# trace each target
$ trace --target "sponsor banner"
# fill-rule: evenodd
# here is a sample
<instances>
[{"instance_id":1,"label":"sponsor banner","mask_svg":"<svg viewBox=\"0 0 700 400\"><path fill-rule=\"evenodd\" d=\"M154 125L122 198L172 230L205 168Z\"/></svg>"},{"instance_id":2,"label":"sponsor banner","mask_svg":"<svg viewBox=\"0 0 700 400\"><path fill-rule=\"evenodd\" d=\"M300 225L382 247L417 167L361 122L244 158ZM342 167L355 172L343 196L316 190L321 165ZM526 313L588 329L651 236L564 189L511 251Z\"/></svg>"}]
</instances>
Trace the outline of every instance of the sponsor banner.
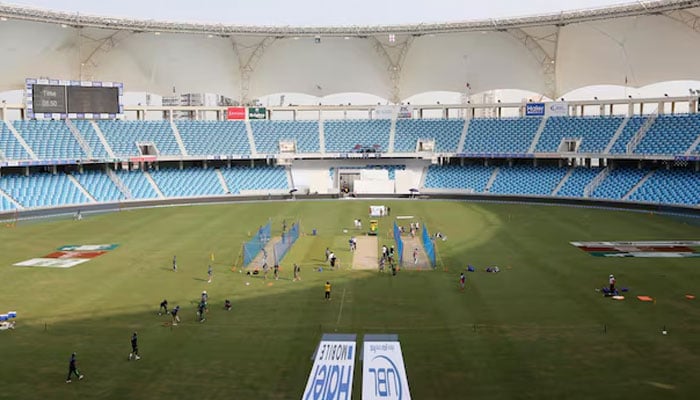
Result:
<instances>
[{"instance_id":1,"label":"sponsor banner","mask_svg":"<svg viewBox=\"0 0 700 400\"><path fill-rule=\"evenodd\" d=\"M79 264L89 261L89 259L72 259L50 258L35 258L14 264L12 265L17 266L40 267L66 268L70 268Z\"/></svg>"},{"instance_id":2,"label":"sponsor banner","mask_svg":"<svg viewBox=\"0 0 700 400\"><path fill-rule=\"evenodd\" d=\"M58 248L57 250L62 251L106 251L113 250L118 247L118 244L97 244L95 245L65 245Z\"/></svg>"},{"instance_id":3,"label":"sponsor banner","mask_svg":"<svg viewBox=\"0 0 700 400\"><path fill-rule=\"evenodd\" d=\"M546 104L545 109L545 116L568 116L568 102L551 102Z\"/></svg>"},{"instance_id":4,"label":"sponsor banner","mask_svg":"<svg viewBox=\"0 0 700 400\"><path fill-rule=\"evenodd\" d=\"M356 348L356 341L340 341L322 340L316 353L314 359L314 363L306 385L302 399L305 400L314 400L318 399L329 400L351 400Z\"/></svg>"},{"instance_id":5,"label":"sponsor banner","mask_svg":"<svg viewBox=\"0 0 700 400\"><path fill-rule=\"evenodd\" d=\"M365 341L363 345L363 371L362 400L373 399L409 400L411 399L405 367L400 344L398 341L380 342L382 341Z\"/></svg>"},{"instance_id":6,"label":"sponsor banner","mask_svg":"<svg viewBox=\"0 0 700 400\"><path fill-rule=\"evenodd\" d=\"M244 120L246 117L246 108L244 107L228 107L227 110L227 119L230 120Z\"/></svg>"},{"instance_id":7,"label":"sponsor banner","mask_svg":"<svg viewBox=\"0 0 700 400\"><path fill-rule=\"evenodd\" d=\"M72 259L90 259L98 257L101 255L106 253L106 251L58 251L44 256L43 258L49 258Z\"/></svg>"},{"instance_id":8,"label":"sponsor banner","mask_svg":"<svg viewBox=\"0 0 700 400\"><path fill-rule=\"evenodd\" d=\"M395 110L395 106L386 105L382 105L384 106L377 106L374 110L374 118L377 119L391 119Z\"/></svg>"},{"instance_id":9,"label":"sponsor banner","mask_svg":"<svg viewBox=\"0 0 700 400\"><path fill-rule=\"evenodd\" d=\"M379 206L370 206L369 209L369 215L372 217L380 217L386 215L386 210L385 206L381 205Z\"/></svg>"},{"instance_id":10,"label":"sponsor banner","mask_svg":"<svg viewBox=\"0 0 700 400\"><path fill-rule=\"evenodd\" d=\"M267 119L266 107L249 107L248 110L248 119Z\"/></svg>"},{"instance_id":11,"label":"sponsor banner","mask_svg":"<svg viewBox=\"0 0 700 400\"><path fill-rule=\"evenodd\" d=\"M545 114L545 103L527 103L525 109L525 115L528 116L544 116Z\"/></svg>"},{"instance_id":12,"label":"sponsor banner","mask_svg":"<svg viewBox=\"0 0 700 400\"><path fill-rule=\"evenodd\" d=\"M398 106L397 113L397 118L405 119L412 118L413 114L413 106L409 105L400 105L402 106Z\"/></svg>"},{"instance_id":13,"label":"sponsor banner","mask_svg":"<svg viewBox=\"0 0 700 400\"><path fill-rule=\"evenodd\" d=\"M602 257L626 257L649 258L677 258L700 257L700 241L623 241L621 242L571 242L572 245L588 253L593 256Z\"/></svg>"}]
</instances>

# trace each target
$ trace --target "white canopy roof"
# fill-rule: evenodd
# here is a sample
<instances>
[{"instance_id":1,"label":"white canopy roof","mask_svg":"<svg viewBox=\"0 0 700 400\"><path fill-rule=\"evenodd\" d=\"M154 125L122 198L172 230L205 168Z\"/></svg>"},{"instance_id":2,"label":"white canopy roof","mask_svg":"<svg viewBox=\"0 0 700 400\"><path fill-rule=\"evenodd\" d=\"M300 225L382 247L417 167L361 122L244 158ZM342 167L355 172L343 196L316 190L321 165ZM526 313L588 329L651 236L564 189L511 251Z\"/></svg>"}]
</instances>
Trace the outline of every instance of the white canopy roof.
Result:
<instances>
[{"instance_id":1,"label":"white canopy roof","mask_svg":"<svg viewBox=\"0 0 700 400\"><path fill-rule=\"evenodd\" d=\"M0 57L3 72L0 76L0 91L22 89L26 77L115 81L125 82L126 91L143 91L157 93L214 92L245 101L274 93L296 92L319 96L348 92L366 92L397 102L416 94L432 91L479 92L494 89L522 89L541 93L551 98L581 87L602 84L627 85L637 87L668 80L700 80L700 0L662 0L591 10L577 11L533 17L437 24L337 27L259 27L176 23L87 16L0 5Z\"/></svg>"}]
</instances>

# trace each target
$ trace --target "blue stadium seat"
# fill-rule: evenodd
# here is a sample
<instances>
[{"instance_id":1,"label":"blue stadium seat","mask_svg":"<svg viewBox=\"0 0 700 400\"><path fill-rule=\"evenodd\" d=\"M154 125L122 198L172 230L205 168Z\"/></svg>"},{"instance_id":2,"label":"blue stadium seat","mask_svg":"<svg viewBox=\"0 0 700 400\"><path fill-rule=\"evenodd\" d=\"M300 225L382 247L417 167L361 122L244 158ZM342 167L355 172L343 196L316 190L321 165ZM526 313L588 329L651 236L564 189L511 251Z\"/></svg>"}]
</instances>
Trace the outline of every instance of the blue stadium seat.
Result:
<instances>
[{"instance_id":1,"label":"blue stadium seat","mask_svg":"<svg viewBox=\"0 0 700 400\"><path fill-rule=\"evenodd\" d=\"M295 141L297 153L316 153L320 152L320 135L319 126L317 121L266 120L254 120L250 122L256 146L257 153L268 154L279 154L279 141Z\"/></svg>"},{"instance_id":2,"label":"blue stadium seat","mask_svg":"<svg viewBox=\"0 0 700 400\"><path fill-rule=\"evenodd\" d=\"M289 189L286 171L283 167L259 166L250 167L234 166L233 167L220 169L232 194L239 194L243 191L257 191L264 192L267 190L285 190Z\"/></svg>"},{"instance_id":3,"label":"blue stadium seat","mask_svg":"<svg viewBox=\"0 0 700 400\"><path fill-rule=\"evenodd\" d=\"M490 190L490 193L504 194L533 195L539 195L546 196L550 195L557 185L568 171L568 169L549 166L536 167L528 165L515 165L511 167L502 166Z\"/></svg>"},{"instance_id":4,"label":"blue stadium seat","mask_svg":"<svg viewBox=\"0 0 700 400\"><path fill-rule=\"evenodd\" d=\"M107 152L104 146L100 140L91 122L86 120L72 120L73 125L79 130L85 141L92 150L92 154L94 158L103 159L108 159L109 157Z\"/></svg>"},{"instance_id":5,"label":"blue stadium seat","mask_svg":"<svg viewBox=\"0 0 700 400\"><path fill-rule=\"evenodd\" d=\"M116 172L117 175L129 190L132 196L132 199L148 199L157 198L158 194L153 188L142 171L127 171L121 170Z\"/></svg>"},{"instance_id":6,"label":"blue stadium seat","mask_svg":"<svg viewBox=\"0 0 700 400\"><path fill-rule=\"evenodd\" d=\"M98 124L106 139L116 156L139 156L140 152L137 146L137 142L153 142L157 148L159 155L181 155L180 150L171 127L168 121L131 121L109 120L107 121L99 121Z\"/></svg>"},{"instance_id":7,"label":"blue stadium seat","mask_svg":"<svg viewBox=\"0 0 700 400\"><path fill-rule=\"evenodd\" d=\"M183 120L175 122L178 130L189 155L203 156L208 155L236 155L247 156L251 154L251 150L247 134L245 125L243 121L197 121Z\"/></svg>"},{"instance_id":8,"label":"blue stadium seat","mask_svg":"<svg viewBox=\"0 0 700 400\"><path fill-rule=\"evenodd\" d=\"M325 145L327 152L336 153L349 153L354 151L356 146L369 147L377 146L376 150L380 152L384 152L388 151L391 121L387 119L376 119L374 120L328 120L324 121Z\"/></svg>"},{"instance_id":9,"label":"blue stadium seat","mask_svg":"<svg viewBox=\"0 0 700 400\"><path fill-rule=\"evenodd\" d=\"M583 197L585 188L602 170L602 168L594 168L576 167L574 170L557 194L557 196L566 197Z\"/></svg>"},{"instance_id":10,"label":"blue stadium seat","mask_svg":"<svg viewBox=\"0 0 700 400\"><path fill-rule=\"evenodd\" d=\"M592 197L610 199L622 199L644 176L649 171L644 169L623 168L619 168L611 171L605 179L592 193Z\"/></svg>"},{"instance_id":11,"label":"blue stadium seat","mask_svg":"<svg viewBox=\"0 0 700 400\"><path fill-rule=\"evenodd\" d=\"M64 121L44 120L20 120L13 123L14 127L22 136L25 141L34 152L39 159L70 159L74 160L85 159L86 155Z\"/></svg>"},{"instance_id":12,"label":"blue stadium seat","mask_svg":"<svg viewBox=\"0 0 700 400\"><path fill-rule=\"evenodd\" d=\"M545 127L536 146L535 152L557 152L561 143L563 138L572 139L582 139L578 151L580 153L602 153L618 128L624 119L622 116L587 116L585 117L551 117L547 119Z\"/></svg>"},{"instance_id":13,"label":"blue stadium seat","mask_svg":"<svg viewBox=\"0 0 700 400\"><path fill-rule=\"evenodd\" d=\"M626 153L626 147L630 140L639 130L646 121L648 117L644 116L632 116L628 121L621 134L611 148L610 153L618 154L622 154Z\"/></svg>"},{"instance_id":14,"label":"blue stadium seat","mask_svg":"<svg viewBox=\"0 0 700 400\"><path fill-rule=\"evenodd\" d=\"M684 169L675 169L667 170L663 169L657 171L647 180L630 196L630 200L657 203L691 205L695 206L700 205L700 172Z\"/></svg>"},{"instance_id":15,"label":"blue stadium seat","mask_svg":"<svg viewBox=\"0 0 700 400\"><path fill-rule=\"evenodd\" d=\"M40 173L28 176L20 175L11 175L0 177L0 188L15 199L19 203L26 208L33 207L52 207L57 206L81 204L91 202L64 173L54 175L46 173Z\"/></svg>"},{"instance_id":16,"label":"blue stadium seat","mask_svg":"<svg viewBox=\"0 0 700 400\"><path fill-rule=\"evenodd\" d=\"M537 117L525 117L523 118L476 118L471 120L469 125L464 147L464 153L525 153L527 152L541 122L541 118Z\"/></svg>"},{"instance_id":17,"label":"blue stadium seat","mask_svg":"<svg viewBox=\"0 0 700 400\"><path fill-rule=\"evenodd\" d=\"M697 139L700 134L700 114L687 114L683 115L659 115L633 153L642 154L669 155L683 155L693 142Z\"/></svg>"},{"instance_id":18,"label":"blue stadium seat","mask_svg":"<svg viewBox=\"0 0 700 400\"><path fill-rule=\"evenodd\" d=\"M99 171L85 171L81 173L72 174L86 190L99 202L119 201L125 199L124 195L105 172Z\"/></svg>"},{"instance_id":19,"label":"blue stadium seat","mask_svg":"<svg viewBox=\"0 0 700 400\"><path fill-rule=\"evenodd\" d=\"M416 145L419 139L435 139L435 150L438 152L448 152L453 153L457 152L457 147L465 122L463 119L398 119L396 122L394 152L412 152L416 151Z\"/></svg>"},{"instance_id":20,"label":"blue stadium seat","mask_svg":"<svg viewBox=\"0 0 700 400\"><path fill-rule=\"evenodd\" d=\"M6 125L6 124L0 121L0 150L4 155L5 158L13 160L28 160L31 158L27 152Z\"/></svg>"},{"instance_id":21,"label":"blue stadium seat","mask_svg":"<svg viewBox=\"0 0 700 400\"><path fill-rule=\"evenodd\" d=\"M189 197L200 196L221 195L225 194L215 170L215 169L190 168L181 170L177 169L162 169L149 172L165 197Z\"/></svg>"}]
</instances>

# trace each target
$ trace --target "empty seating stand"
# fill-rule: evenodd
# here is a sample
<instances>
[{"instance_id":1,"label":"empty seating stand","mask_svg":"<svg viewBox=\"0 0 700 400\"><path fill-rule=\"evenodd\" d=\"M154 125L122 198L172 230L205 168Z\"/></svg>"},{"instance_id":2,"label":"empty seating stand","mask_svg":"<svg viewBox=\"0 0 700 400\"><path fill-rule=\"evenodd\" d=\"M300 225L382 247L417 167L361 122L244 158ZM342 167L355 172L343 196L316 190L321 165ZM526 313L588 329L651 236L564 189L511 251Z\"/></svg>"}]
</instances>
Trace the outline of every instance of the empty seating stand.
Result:
<instances>
[{"instance_id":1,"label":"empty seating stand","mask_svg":"<svg viewBox=\"0 0 700 400\"><path fill-rule=\"evenodd\" d=\"M38 207L52 207L87 203L90 201L66 175L62 173L56 175L45 173L40 173L27 176L21 175L11 175L0 177L0 188L17 201L18 203L27 208Z\"/></svg>"},{"instance_id":2,"label":"empty seating stand","mask_svg":"<svg viewBox=\"0 0 700 400\"><path fill-rule=\"evenodd\" d=\"M101 171L85 171L82 173L78 173L72 174L76 179L97 201L102 202L118 201L126 199L124 195L105 172Z\"/></svg>"},{"instance_id":3,"label":"empty seating stand","mask_svg":"<svg viewBox=\"0 0 700 400\"><path fill-rule=\"evenodd\" d=\"M17 160L27 160L31 158L25 149L5 124L0 120L0 149L6 159Z\"/></svg>"},{"instance_id":4,"label":"empty seating stand","mask_svg":"<svg viewBox=\"0 0 700 400\"><path fill-rule=\"evenodd\" d=\"M416 151L416 145L419 140L424 139L431 139L435 140L435 152L449 152L453 153L457 152L457 147L464 125L464 119L397 119L396 124L394 152L412 152Z\"/></svg>"},{"instance_id":5,"label":"empty seating stand","mask_svg":"<svg viewBox=\"0 0 700 400\"><path fill-rule=\"evenodd\" d=\"M593 116L589 117L551 117L547 119L546 124L535 149L535 152L558 152L563 139L576 139L580 140L579 153L602 153L612 138L618 128L624 119L622 116Z\"/></svg>"},{"instance_id":6,"label":"empty seating stand","mask_svg":"<svg viewBox=\"0 0 700 400\"><path fill-rule=\"evenodd\" d=\"M678 204L695 206L700 205L700 172L683 169L662 169L657 171L647 180L630 196L630 200L636 201L667 204Z\"/></svg>"},{"instance_id":7,"label":"empty seating stand","mask_svg":"<svg viewBox=\"0 0 700 400\"><path fill-rule=\"evenodd\" d=\"M76 160L85 159L87 155L82 149L65 122L61 120L22 120L13 122L14 127L22 136L25 141L34 152L39 159L67 159Z\"/></svg>"},{"instance_id":8,"label":"empty seating stand","mask_svg":"<svg viewBox=\"0 0 700 400\"><path fill-rule=\"evenodd\" d=\"M391 121L387 119L377 119L375 120L330 120L324 121L325 145L327 152L336 153L348 153L356 151L360 148L372 148L378 152L388 152Z\"/></svg>"},{"instance_id":9,"label":"empty seating stand","mask_svg":"<svg viewBox=\"0 0 700 400\"><path fill-rule=\"evenodd\" d=\"M477 118L470 121L464 147L464 153L483 154L526 153L528 150L541 122L541 118L537 117L523 117L521 118Z\"/></svg>"},{"instance_id":10,"label":"empty seating stand","mask_svg":"<svg viewBox=\"0 0 700 400\"><path fill-rule=\"evenodd\" d=\"M188 154L192 156L221 155L237 155L246 156L251 154L251 149L248 138L245 125L243 121L193 121L185 120L176 122L177 127Z\"/></svg>"},{"instance_id":11,"label":"empty seating stand","mask_svg":"<svg viewBox=\"0 0 700 400\"><path fill-rule=\"evenodd\" d=\"M152 143L156 146L159 155L182 155L169 122L165 121L125 121L99 121L98 124L106 139L116 156L135 156L142 155L136 143Z\"/></svg>"},{"instance_id":12,"label":"empty seating stand","mask_svg":"<svg viewBox=\"0 0 700 400\"><path fill-rule=\"evenodd\" d=\"M296 153L320 153L320 135L319 126L317 121L298 121L256 120L250 121L256 146L257 153L268 154L276 154L280 152L279 145L279 141L291 141L296 143Z\"/></svg>"},{"instance_id":13,"label":"empty seating stand","mask_svg":"<svg viewBox=\"0 0 700 400\"><path fill-rule=\"evenodd\" d=\"M683 155L690 146L697 139L700 134L700 114L688 114L684 115L659 115L636 148L634 152L640 154L671 155Z\"/></svg>"},{"instance_id":14,"label":"empty seating stand","mask_svg":"<svg viewBox=\"0 0 700 400\"><path fill-rule=\"evenodd\" d=\"M189 197L202 196L221 195L225 194L214 169L186 169L182 170L176 169L162 169L155 171L150 171L151 176L166 197Z\"/></svg>"},{"instance_id":15,"label":"empty seating stand","mask_svg":"<svg viewBox=\"0 0 700 400\"><path fill-rule=\"evenodd\" d=\"M271 190L276 191L289 190L286 172L283 167L258 166L251 167L233 166L235 167L220 169L232 194L239 194L243 191L247 191L263 193Z\"/></svg>"},{"instance_id":16,"label":"empty seating stand","mask_svg":"<svg viewBox=\"0 0 700 400\"><path fill-rule=\"evenodd\" d=\"M493 172L494 168L481 165L467 165L463 166L450 165L446 166L429 166L425 182L425 188L434 189L464 190L479 193L484 192L487 184Z\"/></svg>"}]
</instances>

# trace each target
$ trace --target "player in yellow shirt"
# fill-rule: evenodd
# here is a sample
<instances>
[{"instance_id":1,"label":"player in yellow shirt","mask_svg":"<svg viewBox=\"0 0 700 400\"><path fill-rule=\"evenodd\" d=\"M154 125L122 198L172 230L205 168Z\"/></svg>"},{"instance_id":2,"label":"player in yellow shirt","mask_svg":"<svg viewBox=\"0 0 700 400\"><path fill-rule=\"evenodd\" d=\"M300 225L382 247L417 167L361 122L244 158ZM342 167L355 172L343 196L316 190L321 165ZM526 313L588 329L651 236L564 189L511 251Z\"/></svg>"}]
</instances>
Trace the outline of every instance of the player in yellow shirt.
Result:
<instances>
[{"instance_id":1,"label":"player in yellow shirt","mask_svg":"<svg viewBox=\"0 0 700 400\"><path fill-rule=\"evenodd\" d=\"M324 286L325 292L325 299L329 301L331 298L331 285L329 281L327 281Z\"/></svg>"}]
</instances>

